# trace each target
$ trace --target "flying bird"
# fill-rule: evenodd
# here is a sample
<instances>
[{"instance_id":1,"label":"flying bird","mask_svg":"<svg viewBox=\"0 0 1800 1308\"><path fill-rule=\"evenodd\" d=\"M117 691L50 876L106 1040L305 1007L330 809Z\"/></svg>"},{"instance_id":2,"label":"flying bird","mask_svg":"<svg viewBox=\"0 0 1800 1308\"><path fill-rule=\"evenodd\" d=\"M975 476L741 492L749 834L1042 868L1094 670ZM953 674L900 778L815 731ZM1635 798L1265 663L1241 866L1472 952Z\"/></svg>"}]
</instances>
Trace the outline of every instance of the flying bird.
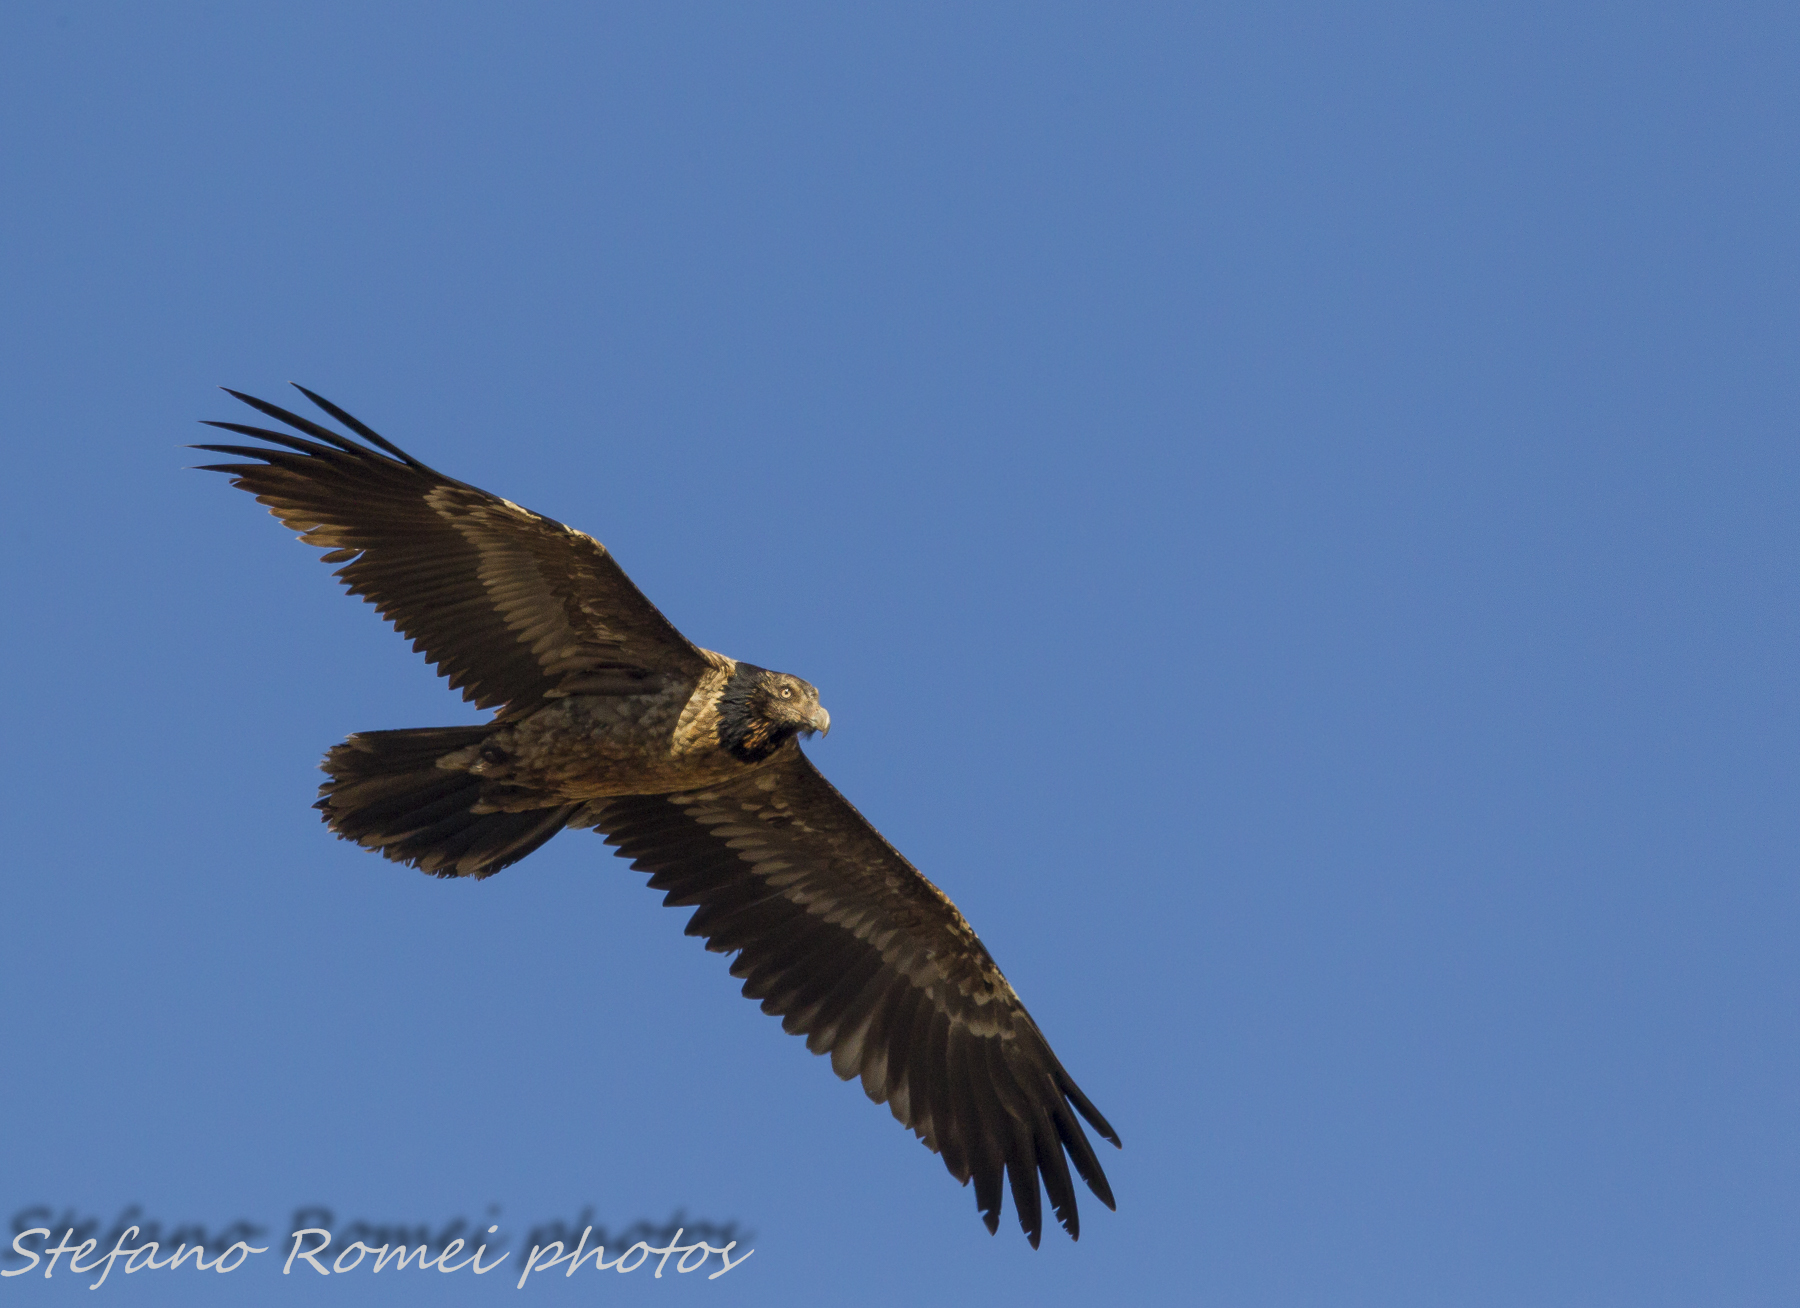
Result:
<instances>
[{"instance_id":1,"label":"flying bird","mask_svg":"<svg viewBox=\"0 0 1800 1308\"><path fill-rule=\"evenodd\" d=\"M354 438L247 394L227 392L292 431L222 421L206 424L267 443L259 446L208 444L194 447L255 462L213 464L324 555L352 594L365 598L478 708L497 710L487 724L359 732L327 752L317 808L336 835L436 876L486 878L529 854L566 828L594 828L674 906L695 908L685 930L733 961L743 992L912 1130L974 1194L987 1230L997 1232L1005 1177L1022 1228L1035 1248L1043 1227L1039 1179L1064 1230L1080 1235L1070 1164L1108 1209L1115 1198L1076 1114L1117 1147L1120 1138L1069 1076L1013 989L955 905L882 837L810 762L797 740L830 730L830 718L811 683L694 646L644 597L598 540L426 466L329 401L296 387Z\"/></svg>"}]
</instances>

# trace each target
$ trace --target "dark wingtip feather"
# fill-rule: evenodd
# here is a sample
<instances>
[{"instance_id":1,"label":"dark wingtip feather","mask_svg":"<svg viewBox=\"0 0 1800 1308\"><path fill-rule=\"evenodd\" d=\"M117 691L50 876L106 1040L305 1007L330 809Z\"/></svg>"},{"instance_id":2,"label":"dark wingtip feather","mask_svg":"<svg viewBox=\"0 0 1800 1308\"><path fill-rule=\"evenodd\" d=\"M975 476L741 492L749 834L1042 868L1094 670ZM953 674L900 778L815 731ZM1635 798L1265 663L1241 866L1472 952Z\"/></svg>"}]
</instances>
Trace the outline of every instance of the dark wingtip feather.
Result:
<instances>
[{"instance_id":1,"label":"dark wingtip feather","mask_svg":"<svg viewBox=\"0 0 1800 1308\"><path fill-rule=\"evenodd\" d=\"M368 451L340 433L331 430L271 403L227 387L220 387L228 394L260 412L295 429L348 453L368 457ZM257 433L264 438L282 442L289 439L273 433ZM215 425L230 428L229 424L211 423Z\"/></svg>"},{"instance_id":2,"label":"dark wingtip feather","mask_svg":"<svg viewBox=\"0 0 1800 1308\"><path fill-rule=\"evenodd\" d=\"M255 447L233 445L202 443L196 443L186 446L191 449L249 457L264 457L269 451Z\"/></svg>"},{"instance_id":3,"label":"dark wingtip feather","mask_svg":"<svg viewBox=\"0 0 1800 1308\"><path fill-rule=\"evenodd\" d=\"M1013 1149L1007 1159L1006 1169L1014 1203L1015 1215L1034 1249L1039 1246L1042 1230L1042 1208L1035 1154L1029 1136L1029 1127L1015 1121L1013 1128Z\"/></svg>"},{"instance_id":4,"label":"dark wingtip feather","mask_svg":"<svg viewBox=\"0 0 1800 1308\"><path fill-rule=\"evenodd\" d=\"M1056 1068L1058 1087L1087 1122L1105 1139L1109 1141L1116 1147L1122 1149L1122 1143L1118 1133L1058 1064Z\"/></svg>"},{"instance_id":5,"label":"dark wingtip feather","mask_svg":"<svg viewBox=\"0 0 1800 1308\"><path fill-rule=\"evenodd\" d=\"M434 471L338 406L299 383L290 381L289 385L300 391L314 405L381 449L419 471L428 472Z\"/></svg>"},{"instance_id":6,"label":"dark wingtip feather","mask_svg":"<svg viewBox=\"0 0 1800 1308\"><path fill-rule=\"evenodd\" d=\"M1040 1120L1035 1132L1040 1176L1056 1219L1072 1239L1078 1239L1080 1230L1078 1205L1071 1177L1060 1140L1046 1134L1047 1122Z\"/></svg>"}]
</instances>

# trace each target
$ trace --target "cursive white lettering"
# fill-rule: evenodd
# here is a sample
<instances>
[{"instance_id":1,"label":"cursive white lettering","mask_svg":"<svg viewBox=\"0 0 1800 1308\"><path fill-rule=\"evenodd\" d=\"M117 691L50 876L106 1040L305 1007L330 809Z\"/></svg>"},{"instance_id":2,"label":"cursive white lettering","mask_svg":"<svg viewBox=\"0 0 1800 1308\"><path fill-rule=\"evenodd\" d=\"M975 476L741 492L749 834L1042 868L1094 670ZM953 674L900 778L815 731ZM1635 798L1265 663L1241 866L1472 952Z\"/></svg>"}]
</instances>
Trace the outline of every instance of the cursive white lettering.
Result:
<instances>
[{"instance_id":1,"label":"cursive white lettering","mask_svg":"<svg viewBox=\"0 0 1800 1308\"><path fill-rule=\"evenodd\" d=\"M504 1252L492 1263L484 1268L479 1261L481 1256L487 1250L484 1242L478 1247L472 1260L475 1274L480 1275L492 1270L498 1266L508 1256L509 1252ZM497 1225L490 1225L487 1233L492 1234L498 1230Z\"/></svg>"},{"instance_id":2,"label":"cursive white lettering","mask_svg":"<svg viewBox=\"0 0 1800 1308\"><path fill-rule=\"evenodd\" d=\"M95 1270L99 1264L99 1259L85 1267L78 1266L78 1260L97 1246L97 1241L91 1239L84 1242L76 1249L70 1253L69 1271L83 1274Z\"/></svg>"},{"instance_id":3,"label":"cursive white lettering","mask_svg":"<svg viewBox=\"0 0 1800 1308\"><path fill-rule=\"evenodd\" d=\"M89 1286L90 1290L99 1288L110 1273L114 1260L122 1256L130 1257L122 1250L126 1240L137 1235L140 1228L135 1225L127 1228L120 1235L113 1250L105 1256L104 1267L98 1280ZM70 1267L73 1271L73 1259Z\"/></svg>"},{"instance_id":4,"label":"cursive white lettering","mask_svg":"<svg viewBox=\"0 0 1800 1308\"><path fill-rule=\"evenodd\" d=\"M39 1254L23 1247L22 1242L32 1236L41 1235L47 1239L51 1231L47 1228L34 1228L20 1232L12 1243L13 1253L28 1257L33 1260L25 1267L9 1271L0 1271L0 1277L11 1277L25 1274L34 1268L41 1259Z\"/></svg>"},{"instance_id":5,"label":"cursive white lettering","mask_svg":"<svg viewBox=\"0 0 1800 1308\"><path fill-rule=\"evenodd\" d=\"M124 1270L127 1275L146 1269L159 1270L169 1266L173 1260L174 1255L160 1263L156 1262L155 1256L159 1249L158 1242L153 1241L134 1250L126 1262ZM136 1264L140 1255L144 1256L145 1261L142 1267Z\"/></svg>"},{"instance_id":6,"label":"cursive white lettering","mask_svg":"<svg viewBox=\"0 0 1800 1308\"><path fill-rule=\"evenodd\" d=\"M553 1266L562 1261L563 1244L559 1240L546 1247L533 1246L527 1259L516 1287L522 1289L529 1275L541 1266L545 1268ZM557 1250L557 1256L546 1262L540 1262L540 1252L547 1254L550 1249Z\"/></svg>"},{"instance_id":7,"label":"cursive white lettering","mask_svg":"<svg viewBox=\"0 0 1800 1308\"><path fill-rule=\"evenodd\" d=\"M613 1265L615 1270L623 1274L636 1270L645 1261L652 1250L646 1242L640 1241L631 1246ZM629 1267L624 1266L624 1260L634 1253L639 1253L638 1259Z\"/></svg>"},{"instance_id":8,"label":"cursive white lettering","mask_svg":"<svg viewBox=\"0 0 1800 1308\"><path fill-rule=\"evenodd\" d=\"M247 1258L249 1254L267 1252L267 1247L253 1247L242 1241L237 1241L216 1259L212 1269L222 1274L230 1273L238 1268ZM227 1265L227 1259L232 1259L234 1254L236 1259ZM197 1267L205 1268L197 1259Z\"/></svg>"},{"instance_id":9,"label":"cursive white lettering","mask_svg":"<svg viewBox=\"0 0 1800 1308\"><path fill-rule=\"evenodd\" d=\"M717 1279L744 1261L754 1253L754 1249L747 1251L746 1254L735 1260L729 1258L729 1251L736 1246L737 1241L731 1241L724 1248L717 1251L720 1255L723 1266L721 1270L710 1275L708 1279L713 1280Z\"/></svg>"},{"instance_id":10,"label":"cursive white lettering","mask_svg":"<svg viewBox=\"0 0 1800 1308\"><path fill-rule=\"evenodd\" d=\"M428 1261L428 1245L422 1244L408 1252L408 1246L402 1244L395 1246L392 1254L385 1253L389 1246L383 1246L383 1253L377 1256L374 1271L379 1273L390 1259L398 1259L395 1263L396 1270L404 1270L409 1260L416 1259L417 1267L422 1270L431 1265Z\"/></svg>"},{"instance_id":11,"label":"cursive white lettering","mask_svg":"<svg viewBox=\"0 0 1800 1308\"><path fill-rule=\"evenodd\" d=\"M333 1260L332 1269L334 1273L341 1274L358 1267L366 1254L376 1252L376 1250L360 1241L355 1241ZM356 1256L347 1268L342 1263L353 1251ZM385 1253L387 1246L383 1245L380 1250Z\"/></svg>"},{"instance_id":12,"label":"cursive white lettering","mask_svg":"<svg viewBox=\"0 0 1800 1308\"><path fill-rule=\"evenodd\" d=\"M677 1228L675 1235L671 1237L669 1246L660 1250L652 1248L647 1251L651 1253L661 1253L662 1257L654 1274L654 1279L660 1279L663 1273L663 1269L668 1259L678 1248L684 1256L693 1246L677 1246L675 1242L684 1232L684 1228Z\"/></svg>"},{"instance_id":13,"label":"cursive white lettering","mask_svg":"<svg viewBox=\"0 0 1800 1308\"><path fill-rule=\"evenodd\" d=\"M329 1275L331 1271L318 1261L317 1256L329 1247L332 1239L330 1231L320 1228L306 1228L292 1233L293 1245L283 1269L283 1275L288 1275L296 1258L305 1259L320 1275ZM309 1250L302 1251L300 1246L304 1237L315 1235L323 1237L321 1243Z\"/></svg>"},{"instance_id":14,"label":"cursive white lettering","mask_svg":"<svg viewBox=\"0 0 1800 1308\"><path fill-rule=\"evenodd\" d=\"M451 1241L442 1252L436 1262L437 1269L442 1273L449 1273L458 1271L467 1266L474 1261L474 1255L464 1262L453 1266L449 1265L449 1260L462 1250L465 1244L464 1240L458 1238ZM431 1265L422 1263L420 1267Z\"/></svg>"},{"instance_id":15,"label":"cursive white lettering","mask_svg":"<svg viewBox=\"0 0 1800 1308\"><path fill-rule=\"evenodd\" d=\"M47 1279L52 1276L56 1264L63 1253L69 1253L73 1256L78 1246L69 1245L69 1241L73 1234L73 1228L69 1228L57 1246L53 1247L47 1247L44 1252L51 1257L44 1274Z\"/></svg>"}]
</instances>

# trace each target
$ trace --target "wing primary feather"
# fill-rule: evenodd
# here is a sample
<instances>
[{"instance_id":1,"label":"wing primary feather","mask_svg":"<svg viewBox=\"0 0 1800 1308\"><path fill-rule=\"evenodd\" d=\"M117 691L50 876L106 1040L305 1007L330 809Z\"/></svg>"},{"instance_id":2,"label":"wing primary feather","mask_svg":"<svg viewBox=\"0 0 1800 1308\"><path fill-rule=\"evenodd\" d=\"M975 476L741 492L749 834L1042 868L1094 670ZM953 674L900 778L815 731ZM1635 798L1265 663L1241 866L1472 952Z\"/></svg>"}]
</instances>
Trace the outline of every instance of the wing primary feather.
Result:
<instances>
[{"instance_id":1,"label":"wing primary feather","mask_svg":"<svg viewBox=\"0 0 1800 1308\"><path fill-rule=\"evenodd\" d=\"M1039 1205L1035 1153L1030 1144L1029 1128L1025 1125L1025 1110L999 1040L983 1040L980 1052L985 1066L986 1080L996 1095L996 1143L1004 1159L1007 1182L1021 1227L1036 1248L1041 1229L1041 1209Z\"/></svg>"},{"instance_id":2,"label":"wing primary feather","mask_svg":"<svg viewBox=\"0 0 1800 1308\"><path fill-rule=\"evenodd\" d=\"M368 452L346 437L320 425L271 403L227 387L220 387L228 394L264 414L348 452L367 456Z\"/></svg>"},{"instance_id":3,"label":"wing primary feather","mask_svg":"<svg viewBox=\"0 0 1800 1308\"><path fill-rule=\"evenodd\" d=\"M1050 1060L1057 1087L1096 1131L1116 1147L1123 1148L1117 1132L1089 1100L1055 1058L1054 1054L1050 1053Z\"/></svg>"},{"instance_id":4,"label":"wing primary feather","mask_svg":"<svg viewBox=\"0 0 1800 1308\"><path fill-rule=\"evenodd\" d=\"M383 450L405 462L417 470L439 477L443 476L386 439L338 406L300 384L289 382L298 390L322 410ZM443 478L449 482L455 479Z\"/></svg>"},{"instance_id":5,"label":"wing primary feather","mask_svg":"<svg viewBox=\"0 0 1800 1308\"><path fill-rule=\"evenodd\" d=\"M979 1211L990 1235L997 1234L1002 1200L1003 1161L996 1144L1004 1124L1004 1113L997 1111L999 1105L990 1103L992 1091L979 1069L981 1061L980 1045L986 1042L959 1025L952 1028L950 1067L953 1087L964 1109L962 1120L968 1124L969 1161Z\"/></svg>"},{"instance_id":6,"label":"wing primary feather","mask_svg":"<svg viewBox=\"0 0 1800 1308\"><path fill-rule=\"evenodd\" d=\"M1079 1238L1079 1217L1076 1196L1059 1135L1050 1120L1049 1110L1040 1103L1034 1116L1033 1137L1036 1149L1037 1165L1057 1219L1073 1240ZM1053 1090L1046 1075L1044 1079L1045 1088Z\"/></svg>"},{"instance_id":7,"label":"wing primary feather","mask_svg":"<svg viewBox=\"0 0 1800 1308\"><path fill-rule=\"evenodd\" d=\"M928 1007L929 1019L922 1027L923 1057L921 1063L927 1100L930 1106L934 1137L947 1169L962 1183L968 1183L970 1172L963 1131L960 1126L948 1068L950 1022L942 1007L934 1003Z\"/></svg>"},{"instance_id":8,"label":"wing primary feather","mask_svg":"<svg viewBox=\"0 0 1800 1308\"><path fill-rule=\"evenodd\" d=\"M340 468L351 466L353 455L360 455L367 460L369 452L353 446L350 451L267 429L243 424L211 420L201 420L201 424L280 445L313 458L327 461ZM238 452L261 458L268 456L269 451L252 447L238 447ZM190 448L206 448L199 445Z\"/></svg>"},{"instance_id":9,"label":"wing primary feather","mask_svg":"<svg viewBox=\"0 0 1800 1308\"><path fill-rule=\"evenodd\" d=\"M1060 1138L1074 1163L1077 1171L1093 1193L1110 1209L1117 1211L1110 1187L1090 1143L1060 1094L1050 1100L1050 1110Z\"/></svg>"},{"instance_id":10,"label":"wing primary feather","mask_svg":"<svg viewBox=\"0 0 1800 1308\"><path fill-rule=\"evenodd\" d=\"M237 465L233 470L243 474L268 476L272 469L279 473L291 473L301 470L308 459L344 458L341 454L325 451L322 446L320 453L301 457L263 448L208 443L191 445L187 448L258 459L260 463Z\"/></svg>"},{"instance_id":11,"label":"wing primary feather","mask_svg":"<svg viewBox=\"0 0 1800 1308\"><path fill-rule=\"evenodd\" d=\"M1039 1247L1042 1230L1042 1214L1035 1149L1028 1124L1017 1118L1012 1118L1010 1132L1011 1148L1008 1153L1007 1172L1016 1212L1022 1229L1034 1249Z\"/></svg>"}]
</instances>

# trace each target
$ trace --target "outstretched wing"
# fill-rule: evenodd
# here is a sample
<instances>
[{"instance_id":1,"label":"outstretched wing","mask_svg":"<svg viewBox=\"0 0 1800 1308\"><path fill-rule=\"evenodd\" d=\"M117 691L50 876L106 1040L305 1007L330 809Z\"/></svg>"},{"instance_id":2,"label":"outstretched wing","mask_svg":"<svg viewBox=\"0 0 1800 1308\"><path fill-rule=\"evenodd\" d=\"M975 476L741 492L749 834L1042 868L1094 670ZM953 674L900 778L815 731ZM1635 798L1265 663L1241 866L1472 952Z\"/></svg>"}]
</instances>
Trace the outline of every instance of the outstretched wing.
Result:
<instances>
[{"instance_id":1,"label":"outstretched wing","mask_svg":"<svg viewBox=\"0 0 1800 1308\"><path fill-rule=\"evenodd\" d=\"M958 910L861 816L792 744L776 760L724 786L667 795L621 797L591 802L572 825L596 825L673 906L698 906L685 931L706 938L709 950L740 953L730 969L745 993L831 1062L842 1079L860 1076L865 1091L942 1156L949 1171L965 1184L973 1178L979 1208L991 1233L997 1229L1004 1172L1022 1226L1035 1247L1042 1229L1039 1175L1063 1228L1078 1237L1077 1204L1064 1152L1100 1201L1113 1208L1111 1189L1071 1106L1115 1146L1119 1138L1064 1070L1030 1015Z\"/></svg>"},{"instance_id":2,"label":"outstretched wing","mask_svg":"<svg viewBox=\"0 0 1800 1308\"><path fill-rule=\"evenodd\" d=\"M366 598L476 706L525 713L547 696L639 690L646 679L659 676L699 677L707 660L637 589L601 544L589 536L427 467L330 402L297 386L315 404L369 443L365 444L254 397L227 392L306 437L235 423L208 423L276 446L201 445L196 448L262 461L206 466L229 475L325 556L353 594Z\"/></svg>"}]
</instances>

